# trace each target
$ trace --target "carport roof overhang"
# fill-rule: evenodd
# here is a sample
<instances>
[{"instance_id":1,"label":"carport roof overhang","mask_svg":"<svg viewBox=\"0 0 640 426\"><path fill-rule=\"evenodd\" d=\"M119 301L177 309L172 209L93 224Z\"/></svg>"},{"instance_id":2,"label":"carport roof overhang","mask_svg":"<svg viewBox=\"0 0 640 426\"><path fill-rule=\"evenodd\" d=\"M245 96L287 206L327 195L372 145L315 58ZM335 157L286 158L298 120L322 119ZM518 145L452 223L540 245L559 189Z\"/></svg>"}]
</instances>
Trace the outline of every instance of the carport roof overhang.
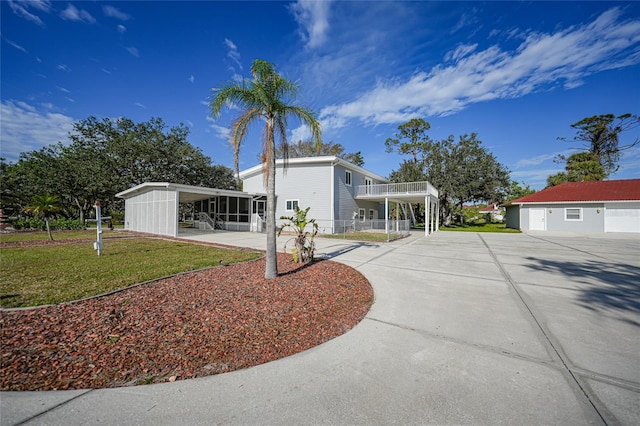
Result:
<instances>
[{"instance_id":1,"label":"carport roof overhang","mask_svg":"<svg viewBox=\"0 0 640 426\"><path fill-rule=\"evenodd\" d=\"M117 197L126 199L154 189L163 189L176 191L179 195L179 202L184 203L192 202L219 196L228 196L250 198L261 196L266 196L266 194L250 193L239 191L211 188L163 182L146 182L116 194Z\"/></svg>"}]
</instances>

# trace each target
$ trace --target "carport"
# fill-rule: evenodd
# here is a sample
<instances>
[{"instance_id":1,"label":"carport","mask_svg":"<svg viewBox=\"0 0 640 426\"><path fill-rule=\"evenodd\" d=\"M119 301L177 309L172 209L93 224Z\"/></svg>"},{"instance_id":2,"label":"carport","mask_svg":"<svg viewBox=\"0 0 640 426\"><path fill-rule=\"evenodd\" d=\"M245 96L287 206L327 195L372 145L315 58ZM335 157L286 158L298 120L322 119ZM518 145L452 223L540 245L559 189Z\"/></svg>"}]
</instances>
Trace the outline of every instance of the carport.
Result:
<instances>
[{"instance_id":1,"label":"carport","mask_svg":"<svg viewBox=\"0 0 640 426\"><path fill-rule=\"evenodd\" d=\"M257 216L256 200L264 199L264 194L253 194L237 191L178 184L165 182L145 182L115 195L125 200L125 230L177 237L179 232L179 207L181 203L199 203L207 208L197 210L198 217L207 225L204 229L212 231L216 228L216 217L221 218L220 223L224 225L235 224L235 230L250 230L253 221L261 219ZM209 206L224 206L225 209L221 216L218 207L211 211ZM212 203L206 200L222 200L226 202ZM234 200L235 204L231 205L230 200Z\"/></svg>"}]
</instances>

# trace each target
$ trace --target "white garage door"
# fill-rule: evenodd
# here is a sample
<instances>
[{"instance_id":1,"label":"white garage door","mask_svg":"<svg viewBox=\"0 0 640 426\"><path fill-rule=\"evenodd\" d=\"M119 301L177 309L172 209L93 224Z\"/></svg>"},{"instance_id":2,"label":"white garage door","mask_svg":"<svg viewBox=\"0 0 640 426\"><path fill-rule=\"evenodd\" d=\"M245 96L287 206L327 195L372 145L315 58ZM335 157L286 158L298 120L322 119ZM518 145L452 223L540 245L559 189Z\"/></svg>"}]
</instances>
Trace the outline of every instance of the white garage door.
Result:
<instances>
[{"instance_id":1,"label":"white garage door","mask_svg":"<svg viewBox=\"0 0 640 426\"><path fill-rule=\"evenodd\" d=\"M609 204L605 204L605 232L635 232L640 233L640 203L628 204L623 205Z\"/></svg>"}]
</instances>

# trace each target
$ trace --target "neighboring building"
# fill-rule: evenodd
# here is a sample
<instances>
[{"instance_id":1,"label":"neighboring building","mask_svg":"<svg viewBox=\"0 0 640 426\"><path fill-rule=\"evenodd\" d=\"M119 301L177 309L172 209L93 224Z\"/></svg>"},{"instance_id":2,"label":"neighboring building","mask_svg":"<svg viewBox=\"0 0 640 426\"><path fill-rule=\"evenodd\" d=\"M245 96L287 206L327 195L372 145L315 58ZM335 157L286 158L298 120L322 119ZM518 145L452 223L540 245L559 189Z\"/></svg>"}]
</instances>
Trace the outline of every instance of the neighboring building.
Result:
<instances>
[{"instance_id":1,"label":"neighboring building","mask_svg":"<svg viewBox=\"0 0 640 426\"><path fill-rule=\"evenodd\" d=\"M492 203L487 206L480 209L478 211L480 214L489 215L493 221L501 221L504 219L503 210L498 204Z\"/></svg>"},{"instance_id":2,"label":"neighboring building","mask_svg":"<svg viewBox=\"0 0 640 426\"><path fill-rule=\"evenodd\" d=\"M587 232L629 232L640 233L640 179L578 182L567 182L511 201L505 204L506 210L506 226L524 231L564 231Z\"/></svg>"},{"instance_id":3,"label":"neighboring building","mask_svg":"<svg viewBox=\"0 0 640 426\"><path fill-rule=\"evenodd\" d=\"M277 199L276 218L293 215L295 204L304 209L310 207L309 217L316 219L321 233L337 233L352 230L378 229L390 232L404 226L407 233L409 228L408 220L400 221L401 214L406 219L411 210L406 203L425 203L427 207L425 215L425 235L438 229L438 191L427 182L391 183L383 177L334 156L289 159L286 171L283 160L276 160L276 193ZM162 182L147 182L115 195L125 199L125 229L135 231L178 237L180 204L189 203L193 206L192 216L197 227L206 230L263 231L266 208L266 189L264 185L262 164L240 172L244 191L231 191Z\"/></svg>"}]
</instances>

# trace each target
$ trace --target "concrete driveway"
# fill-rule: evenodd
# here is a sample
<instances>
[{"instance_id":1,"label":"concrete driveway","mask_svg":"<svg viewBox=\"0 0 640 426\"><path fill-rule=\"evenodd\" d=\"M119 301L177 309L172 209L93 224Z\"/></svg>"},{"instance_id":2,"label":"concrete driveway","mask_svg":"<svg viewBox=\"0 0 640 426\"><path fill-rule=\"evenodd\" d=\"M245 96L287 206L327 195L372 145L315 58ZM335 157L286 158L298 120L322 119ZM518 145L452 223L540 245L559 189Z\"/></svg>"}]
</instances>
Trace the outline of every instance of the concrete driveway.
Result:
<instances>
[{"instance_id":1,"label":"concrete driveway","mask_svg":"<svg viewBox=\"0 0 640 426\"><path fill-rule=\"evenodd\" d=\"M356 268L371 281L376 300L366 318L351 331L320 346L285 359L239 371L205 378L155 385L87 391L0 393L1 424L332 424L640 424L640 235L624 234L589 235L567 234L490 234L441 232L425 238L421 233L393 243L377 244L325 239L318 239L319 253ZM245 233L219 233L192 237L240 246L264 248L264 236Z\"/></svg>"}]
</instances>

